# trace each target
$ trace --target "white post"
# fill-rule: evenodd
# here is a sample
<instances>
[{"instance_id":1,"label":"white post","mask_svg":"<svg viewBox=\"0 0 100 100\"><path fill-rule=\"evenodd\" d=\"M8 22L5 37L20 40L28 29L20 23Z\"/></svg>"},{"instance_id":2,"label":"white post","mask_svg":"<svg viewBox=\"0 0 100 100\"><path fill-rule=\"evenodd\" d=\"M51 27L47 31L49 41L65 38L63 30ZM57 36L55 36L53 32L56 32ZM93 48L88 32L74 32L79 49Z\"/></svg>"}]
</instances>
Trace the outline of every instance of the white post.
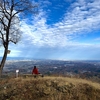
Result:
<instances>
[{"instance_id":1,"label":"white post","mask_svg":"<svg viewBox=\"0 0 100 100\"><path fill-rule=\"evenodd\" d=\"M16 70L16 79L18 76L19 70Z\"/></svg>"}]
</instances>

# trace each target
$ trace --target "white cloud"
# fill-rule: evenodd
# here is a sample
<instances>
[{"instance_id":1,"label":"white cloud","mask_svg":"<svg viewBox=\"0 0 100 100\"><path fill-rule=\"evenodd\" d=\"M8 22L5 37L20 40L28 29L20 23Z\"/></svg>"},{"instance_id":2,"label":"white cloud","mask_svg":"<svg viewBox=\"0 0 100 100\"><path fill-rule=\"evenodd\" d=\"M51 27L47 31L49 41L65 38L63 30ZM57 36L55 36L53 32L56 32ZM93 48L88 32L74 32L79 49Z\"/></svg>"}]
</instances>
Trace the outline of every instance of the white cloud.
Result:
<instances>
[{"instance_id":1,"label":"white cloud","mask_svg":"<svg viewBox=\"0 0 100 100\"><path fill-rule=\"evenodd\" d=\"M87 33L91 35L91 32L95 30L99 29L100 25L100 9L99 4L100 6L100 1L98 0L96 0L90 3L91 2L87 2L87 0L77 0L76 4L75 1L66 12L66 14L64 14L63 19L56 23L52 25L47 24L47 19L49 15L47 15L46 11L40 10L40 13L34 19L34 16L32 21L31 19L31 23L33 24L29 24L29 19L28 19L21 21L21 30L23 33L22 38L19 44L16 46L11 45L11 47L10 47L12 51L10 55L8 56L20 56L20 54L25 54L23 53L27 52L27 56L29 53L31 55L32 51L33 53L34 51L37 55L39 51L35 51L38 50L42 50L41 47L59 48L55 51L57 51L58 49L61 50L61 47L63 52L68 52L61 56L71 55L69 56L71 57L83 54L87 52L88 52L87 55L91 52L92 54L96 54L92 51L100 50L100 46L93 43L89 44L90 43L80 43L80 41L75 42L74 39L82 34L87 34ZM35 47L38 47L39 49L34 50ZM64 49L66 50L63 51L63 48ZM51 3L49 2L48 2L49 4ZM35 55L34 53L32 54ZM58 53L57 54L58 56ZM74 54L71 54L72 53Z\"/></svg>"},{"instance_id":2,"label":"white cloud","mask_svg":"<svg viewBox=\"0 0 100 100\"><path fill-rule=\"evenodd\" d=\"M93 1L92 3L88 2L85 0L80 0L75 3L73 3L69 9L72 9L68 11L66 11L66 15L65 13L63 20L59 22L52 25L48 25L46 24L47 18L46 11L45 13L42 9L41 11L38 16L37 16L32 20L33 24L33 25L26 24L28 23L24 21L21 22L22 26L23 27L21 27L24 34L24 39L28 41L34 45L43 46L61 46L61 47L64 46L68 45L69 43L73 43L72 40L73 40L75 36L82 34L87 34L85 33L92 32L94 30L98 29L100 26L100 9L99 4L100 6L100 1L98 0ZM26 37L28 38L25 38Z\"/></svg>"},{"instance_id":3,"label":"white cloud","mask_svg":"<svg viewBox=\"0 0 100 100\"><path fill-rule=\"evenodd\" d=\"M93 40L97 41L100 41L100 37L96 38Z\"/></svg>"}]
</instances>

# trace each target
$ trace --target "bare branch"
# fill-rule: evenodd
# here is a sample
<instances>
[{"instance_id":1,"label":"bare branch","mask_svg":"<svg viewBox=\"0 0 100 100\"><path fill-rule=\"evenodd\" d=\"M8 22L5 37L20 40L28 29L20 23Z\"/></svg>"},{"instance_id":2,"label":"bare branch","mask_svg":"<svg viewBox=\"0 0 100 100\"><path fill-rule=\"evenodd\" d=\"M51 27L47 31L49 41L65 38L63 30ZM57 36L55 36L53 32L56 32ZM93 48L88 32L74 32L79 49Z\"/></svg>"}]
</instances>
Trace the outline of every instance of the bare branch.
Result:
<instances>
[{"instance_id":1,"label":"bare branch","mask_svg":"<svg viewBox=\"0 0 100 100\"><path fill-rule=\"evenodd\" d=\"M4 38L4 34L0 31L1 35L1 37L0 37L2 40L4 47L6 46Z\"/></svg>"},{"instance_id":2,"label":"bare branch","mask_svg":"<svg viewBox=\"0 0 100 100\"><path fill-rule=\"evenodd\" d=\"M4 21L4 15L1 19L0 17L0 22L3 26L4 28L4 32L7 28L7 26Z\"/></svg>"},{"instance_id":3,"label":"bare branch","mask_svg":"<svg viewBox=\"0 0 100 100\"><path fill-rule=\"evenodd\" d=\"M5 51L4 52L3 58L0 64L0 69L3 69L5 61L6 61L7 53L10 41L11 42L15 44L19 41L21 37L21 33L19 27L20 29L19 25L21 14L24 14L25 13L27 17L26 11L28 13L33 13L31 14L35 13L34 10L35 7L36 9L37 5L35 4L33 5L31 0L0 0L0 40L2 41L0 41L3 45L1 46L3 46Z\"/></svg>"},{"instance_id":4,"label":"bare branch","mask_svg":"<svg viewBox=\"0 0 100 100\"><path fill-rule=\"evenodd\" d=\"M3 34L0 30L1 37L0 38L4 40Z\"/></svg>"},{"instance_id":5,"label":"bare branch","mask_svg":"<svg viewBox=\"0 0 100 100\"><path fill-rule=\"evenodd\" d=\"M14 44L18 43L10 39L9 42L13 42Z\"/></svg>"}]
</instances>

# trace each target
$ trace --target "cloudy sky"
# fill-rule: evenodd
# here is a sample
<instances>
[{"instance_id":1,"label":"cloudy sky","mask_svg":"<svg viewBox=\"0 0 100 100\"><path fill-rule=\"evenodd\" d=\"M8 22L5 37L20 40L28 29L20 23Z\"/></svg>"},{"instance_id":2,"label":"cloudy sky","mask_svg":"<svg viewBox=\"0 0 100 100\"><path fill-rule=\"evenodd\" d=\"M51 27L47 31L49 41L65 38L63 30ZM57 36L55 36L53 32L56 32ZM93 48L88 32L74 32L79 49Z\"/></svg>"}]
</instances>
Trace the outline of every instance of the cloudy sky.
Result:
<instances>
[{"instance_id":1,"label":"cloudy sky","mask_svg":"<svg viewBox=\"0 0 100 100\"><path fill-rule=\"evenodd\" d=\"M70 60L100 60L100 0L38 0L39 5L38 10L39 8L39 14L35 15L29 16L25 19L21 19L21 30L23 33L21 39L21 41L17 44L10 44L9 48L12 52L7 56L10 57L25 57L25 58L29 57L42 59L51 59Z\"/></svg>"}]
</instances>

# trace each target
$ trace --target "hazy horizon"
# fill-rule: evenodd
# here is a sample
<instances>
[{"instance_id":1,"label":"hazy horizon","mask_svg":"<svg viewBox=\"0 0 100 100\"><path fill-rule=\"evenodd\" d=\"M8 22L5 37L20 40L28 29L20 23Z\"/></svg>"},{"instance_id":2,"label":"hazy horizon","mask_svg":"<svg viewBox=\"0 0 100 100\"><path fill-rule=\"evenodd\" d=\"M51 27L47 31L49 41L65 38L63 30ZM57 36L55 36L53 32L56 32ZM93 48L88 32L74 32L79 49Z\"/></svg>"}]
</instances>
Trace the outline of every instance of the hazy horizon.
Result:
<instances>
[{"instance_id":1,"label":"hazy horizon","mask_svg":"<svg viewBox=\"0 0 100 100\"><path fill-rule=\"evenodd\" d=\"M20 60L18 61L23 60L27 60L25 61L30 60L52 60L65 61L100 61L100 60L94 60L96 59L92 60L87 60L83 59L85 60L76 59L70 60L72 59L48 59L44 58L46 59L40 58L42 59L37 58L27 57L7 57L6 61L7 60ZM0 61L2 58L3 57L0 57Z\"/></svg>"}]
</instances>

